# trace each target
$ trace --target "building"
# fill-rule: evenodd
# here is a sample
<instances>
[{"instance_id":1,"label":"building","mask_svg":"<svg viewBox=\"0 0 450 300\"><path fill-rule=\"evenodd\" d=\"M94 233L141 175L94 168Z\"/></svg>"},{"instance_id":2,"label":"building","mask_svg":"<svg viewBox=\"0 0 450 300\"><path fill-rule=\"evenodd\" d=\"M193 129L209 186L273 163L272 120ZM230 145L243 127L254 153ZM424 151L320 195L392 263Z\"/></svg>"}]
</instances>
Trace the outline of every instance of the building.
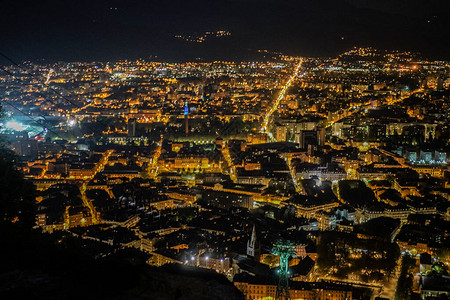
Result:
<instances>
[{"instance_id":1,"label":"building","mask_svg":"<svg viewBox=\"0 0 450 300\"><path fill-rule=\"evenodd\" d=\"M230 258L226 257L222 257L212 253L205 252L205 253L199 256L198 261L198 267L199 267L216 271L218 273L223 274L227 273L230 269L231 267L231 263Z\"/></svg>"},{"instance_id":2,"label":"building","mask_svg":"<svg viewBox=\"0 0 450 300\"><path fill-rule=\"evenodd\" d=\"M308 256L306 256L296 265L290 267L291 279L294 281L305 281L307 282L312 281L316 278L314 277L315 271L315 261L313 260Z\"/></svg>"},{"instance_id":3,"label":"building","mask_svg":"<svg viewBox=\"0 0 450 300\"><path fill-rule=\"evenodd\" d=\"M351 286L343 284L339 284L324 282L311 282L293 281L289 283L290 289L290 299L297 299L320 300L324 299L333 300L352 300L352 295ZM245 295L245 299L250 300L275 299L277 287L277 280L275 277L267 278L254 276L250 276L247 274L238 274L233 278L234 285Z\"/></svg>"},{"instance_id":4,"label":"building","mask_svg":"<svg viewBox=\"0 0 450 300\"><path fill-rule=\"evenodd\" d=\"M81 227L93 225L92 218L89 212L86 208L82 207L70 207L68 211L68 222L69 228L77 227Z\"/></svg>"},{"instance_id":5,"label":"building","mask_svg":"<svg viewBox=\"0 0 450 300\"><path fill-rule=\"evenodd\" d=\"M450 297L450 277L448 276L433 277L429 276L421 276L420 281L420 292L422 299L444 299Z\"/></svg>"},{"instance_id":6,"label":"building","mask_svg":"<svg viewBox=\"0 0 450 300\"><path fill-rule=\"evenodd\" d=\"M163 200L158 200L150 203L150 206L157 210L173 209L179 207L183 206L183 205L185 202L179 200L171 199L161 199Z\"/></svg>"},{"instance_id":7,"label":"building","mask_svg":"<svg viewBox=\"0 0 450 300\"><path fill-rule=\"evenodd\" d=\"M296 178L305 179L309 179L313 177L317 177L321 180L336 181L343 180L347 178L347 174L344 170L339 168L335 168L331 166L323 166L312 164L304 164L295 168L296 172L295 174Z\"/></svg>"},{"instance_id":8,"label":"building","mask_svg":"<svg viewBox=\"0 0 450 300\"><path fill-rule=\"evenodd\" d=\"M431 271L432 265L432 258L430 254L425 252L420 254L420 273L424 275L426 275L427 272Z\"/></svg>"},{"instance_id":9,"label":"building","mask_svg":"<svg viewBox=\"0 0 450 300\"><path fill-rule=\"evenodd\" d=\"M279 142L285 142L287 138L287 130L285 126L276 126L276 141Z\"/></svg>"},{"instance_id":10,"label":"building","mask_svg":"<svg viewBox=\"0 0 450 300\"><path fill-rule=\"evenodd\" d=\"M201 193L201 198L210 205L215 206L219 208L228 209L232 207L240 207L249 209L253 209L253 196L242 194L214 190L206 189Z\"/></svg>"}]
</instances>

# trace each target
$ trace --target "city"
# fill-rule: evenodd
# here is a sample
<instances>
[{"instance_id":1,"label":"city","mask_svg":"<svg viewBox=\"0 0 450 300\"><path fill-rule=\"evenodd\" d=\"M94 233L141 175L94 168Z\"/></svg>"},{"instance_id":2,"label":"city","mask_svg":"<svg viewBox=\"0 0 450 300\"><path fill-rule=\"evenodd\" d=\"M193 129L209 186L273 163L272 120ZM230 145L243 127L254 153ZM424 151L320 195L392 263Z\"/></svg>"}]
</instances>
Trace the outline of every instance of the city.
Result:
<instances>
[{"instance_id":1,"label":"city","mask_svg":"<svg viewBox=\"0 0 450 300\"><path fill-rule=\"evenodd\" d=\"M416 51L353 46L332 56L295 55L287 51L252 49L255 59L196 59L177 62L156 57L109 60L18 60L0 50L0 228L4 241L1 252L0 297L6 299L59 299L63 298L138 299L448 299L450 295L450 60L429 58ZM222 26L216 30L179 31L169 37L190 47L230 41L239 33Z\"/></svg>"}]
</instances>

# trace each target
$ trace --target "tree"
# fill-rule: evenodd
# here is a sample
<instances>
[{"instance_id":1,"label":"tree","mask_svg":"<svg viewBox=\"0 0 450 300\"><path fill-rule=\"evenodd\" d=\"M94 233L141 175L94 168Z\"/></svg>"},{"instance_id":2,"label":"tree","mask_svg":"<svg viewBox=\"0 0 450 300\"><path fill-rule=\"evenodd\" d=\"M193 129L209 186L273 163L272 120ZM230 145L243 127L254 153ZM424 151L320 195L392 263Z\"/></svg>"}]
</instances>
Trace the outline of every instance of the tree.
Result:
<instances>
[{"instance_id":1,"label":"tree","mask_svg":"<svg viewBox=\"0 0 450 300\"><path fill-rule=\"evenodd\" d=\"M395 296L395 299L410 299L410 295L412 291L413 279L413 274L411 274L414 268L416 262L415 259L408 255L404 255L402 258L401 274L400 275L397 284L397 288Z\"/></svg>"},{"instance_id":2,"label":"tree","mask_svg":"<svg viewBox=\"0 0 450 300\"><path fill-rule=\"evenodd\" d=\"M263 263L269 265L270 268L272 268L276 266L279 262L279 260L278 256L271 254L269 254L264 257Z\"/></svg>"},{"instance_id":3,"label":"tree","mask_svg":"<svg viewBox=\"0 0 450 300\"><path fill-rule=\"evenodd\" d=\"M33 184L25 179L22 173L17 169L16 165L18 158L11 150L7 149L3 137L1 137L0 144L0 223L15 223L25 228L31 228L35 223L35 188ZM0 105L0 115L2 115L2 109Z\"/></svg>"}]
</instances>

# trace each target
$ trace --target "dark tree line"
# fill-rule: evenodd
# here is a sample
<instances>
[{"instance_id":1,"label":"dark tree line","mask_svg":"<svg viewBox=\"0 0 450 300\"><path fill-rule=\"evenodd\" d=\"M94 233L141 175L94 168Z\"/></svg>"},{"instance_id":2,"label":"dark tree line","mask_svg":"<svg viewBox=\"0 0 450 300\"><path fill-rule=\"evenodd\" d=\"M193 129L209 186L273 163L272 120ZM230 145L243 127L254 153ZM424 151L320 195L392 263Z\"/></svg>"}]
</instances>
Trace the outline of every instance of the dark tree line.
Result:
<instances>
[{"instance_id":1,"label":"dark tree line","mask_svg":"<svg viewBox=\"0 0 450 300\"><path fill-rule=\"evenodd\" d=\"M10 150L6 147L6 143L4 137L0 135L0 225L7 223L14 223L20 227L31 228L35 223L35 188L33 184L25 179L22 173L17 168L18 157ZM3 113L1 106L0 107L0 119L2 119Z\"/></svg>"}]
</instances>

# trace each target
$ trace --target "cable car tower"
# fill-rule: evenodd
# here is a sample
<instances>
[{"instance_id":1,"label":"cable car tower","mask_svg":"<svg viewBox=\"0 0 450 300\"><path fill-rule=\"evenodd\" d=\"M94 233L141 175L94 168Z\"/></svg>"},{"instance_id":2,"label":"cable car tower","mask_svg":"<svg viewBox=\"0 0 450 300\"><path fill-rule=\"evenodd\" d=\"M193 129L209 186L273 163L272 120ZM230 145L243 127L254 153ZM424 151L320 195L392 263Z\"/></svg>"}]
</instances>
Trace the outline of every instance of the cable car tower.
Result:
<instances>
[{"instance_id":1,"label":"cable car tower","mask_svg":"<svg viewBox=\"0 0 450 300\"><path fill-rule=\"evenodd\" d=\"M295 250L294 251L295 246L292 242L288 241L278 241L275 245L272 250L272 254L280 256L280 262L278 274L279 279L275 299L278 300L290 300L289 285L289 257L296 257Z\"/></svg>"}]
</instances>

